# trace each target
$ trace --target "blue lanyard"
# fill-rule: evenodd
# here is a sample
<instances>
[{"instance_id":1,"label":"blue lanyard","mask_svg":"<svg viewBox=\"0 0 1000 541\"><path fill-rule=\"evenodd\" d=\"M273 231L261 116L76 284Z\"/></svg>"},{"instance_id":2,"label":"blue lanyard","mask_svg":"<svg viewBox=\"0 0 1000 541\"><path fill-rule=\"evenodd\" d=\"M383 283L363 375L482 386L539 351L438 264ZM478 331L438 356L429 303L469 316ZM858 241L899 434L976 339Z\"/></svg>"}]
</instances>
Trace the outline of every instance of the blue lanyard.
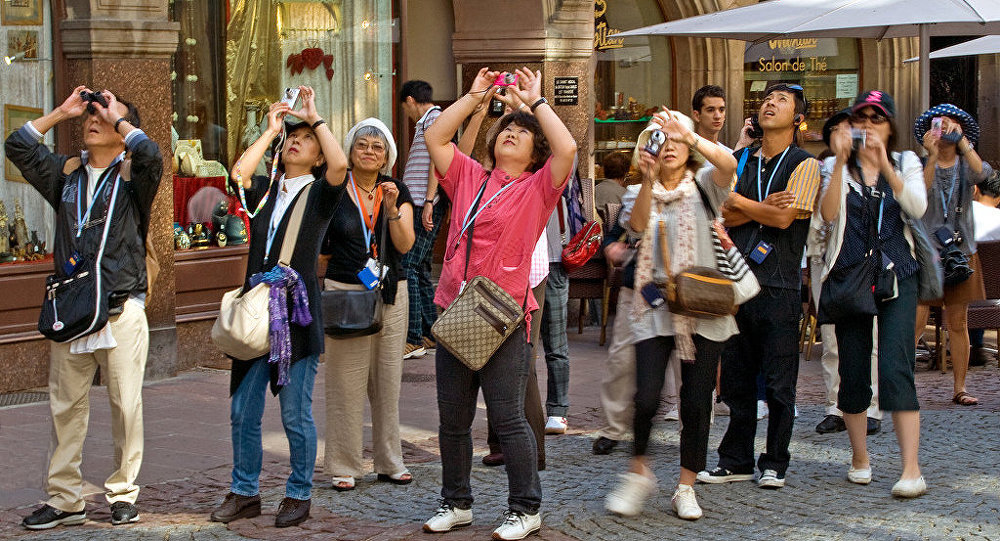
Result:
<instances>
[{"instance_id":1,"label":"blue lanyard","mask_svg":"<svg viewBox=\"0 0 1000 541\"><path fill-rule=\"evenodd\" d=\"M949 216L948 210L954 197L955 192L958 182L958 175L961 163L959 160L956 160L955 168L952 180L952 186L947 201L945 201L944 190L941 190L941 202L943 210L943 217L946 222Z\"/></svg>"},{"instance_id":2,"label":"blue lanyard","mask_svg":"<svg viewBox=\"0 0 1000 541\"><path fill-rule=\"evenodd\" d=\"M771 186L773 179L790 147L789 145L782 153L772 171L767 186L766 193L761 191L761 170L763 158L762 148L761 153L758 159L758 173L757 177L758 197L759 202L762 202L770 193Z\"/></svg>"},{"instance_id":3,"label":"blue lanyard","mask_svg":"<svg viewBox=\"0 0 1000 541\"><path fill-rule=\"evenodd\" d=\"M121 159L121 155L119 158L108 167L94 191L92 199L87 206L86 213L83 212L83 200L86 196L86 191L83 182L85 177L89 184L89 175L83 177L80 181L78 191L78 216L83 215L77 226L76 238L79 238L82 234L84 227L89 221L90 216L92 209L112 172L115 172L115 167ZM110 220L110 217L105 218Z\"/></svg>"},{"instance_id":4,"label":"blue lanyard","mask_svg":"<svg viewBox=\"0 0 1000 541\"><path fill-rule=\"evenodd\" d=\"M463 220L463 225L457 238L460 241L464 233L484 209L497 197L516 182L516 180L505 185L486 201L486 203L479 206L475 214L470 217L470 213L472 212L472 207L469 208ZM485 191L485 183L481 190L481 191Z\"/></svg>"}]
</instances>

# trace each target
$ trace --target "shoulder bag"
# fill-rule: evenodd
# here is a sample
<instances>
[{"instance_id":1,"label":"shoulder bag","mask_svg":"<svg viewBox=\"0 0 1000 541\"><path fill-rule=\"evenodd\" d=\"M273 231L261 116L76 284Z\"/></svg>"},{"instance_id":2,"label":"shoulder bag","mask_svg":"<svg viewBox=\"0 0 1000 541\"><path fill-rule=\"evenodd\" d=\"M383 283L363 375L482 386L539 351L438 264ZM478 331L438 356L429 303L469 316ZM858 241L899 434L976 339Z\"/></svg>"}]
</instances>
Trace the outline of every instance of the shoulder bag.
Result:
<instances>
[{"instance_id":1,"label":"shoulder bag","mask_svg":"<svg viewBox=\"0 0 1000 541\"><path fill-rule=\"evenodd\" d=\"M876 262L876 258L881 258L880 242L877 229L871 227L869 237L877 239L875 247L869 246L865 256L858 262L852 265L831 270L821 287L820 301L817 313L818 324L827 324L840 322L861 316L876 316L878 311L874 289L880 269ZM870 209L866 196L865 212L870 215Z\"/></svg>"},{"instance_id":2,"label":"shoulder bag","mask_svg":"<svg viewBox=\"0 0 1000 541\"><path fill-rule=\"evenodd\" d=\"M382 248L377 259L379 268L377 285L373 289L349 290L324 290L321 294L321 307L325 334L335 338L350 338L370 335L380 332L382 328L383 304L383 270L384 266L383 255L386 244L386 219L381 224L380 241Z\"/></svg>"},{"instance_id":3,"label":"shoulder bag","mask_svg":"<svg viewBox=\"0 0 1000 541\"><path fill-rule=\"evenodd\" d=\"M498 285L485 276L477 276L465 283L471 253L476 212L486 186L485 180L470 211L472 218L468 226L468 234L463 281L464 286L457 297L432 326L431 331L438 344L444 347L471 370L477 371L487 364L493 355L525 319L525 305L519 306L515 299Z\"/></svg>"},{"instance_id":4,"label":"shoulder bag","mask_svg":"<svg viewBox=\"0 0 1000 541\"><path fill-rule=\"evenodd\" d=\"M269 310L270 284L260 283L245 293L242 287L228 292L223 295L220 307L220 313L212 328L211 337L216 346L227 355L238 360L253 360L270 352L270 342L269 331L270 327ZM304 213L310 187L306 186L300 192L294 204L291 216L284 235L277 265L290 266Z\"/></svg>"},{"instance_id":5,"label":"shoulder bag","mask_svg":"<svg viewBox=\"0 0 1000 541\"><path fill-rule=\"evenodd\" d=\"M670 257L665 223L661 221L658 224L658 242L660 246L660 253L667 279L665 284L659 284L671 313L685 316L703 318L712 318L736 314L737 310L733 282L719 270L710 267L694 266L682 270L675 275L670 272Z\"/></svg>"},{"instance_id":6,"label":"shoulder bag","mask_svg":"<svg viewBox=\"0 0 1000 541\"><path fill-rule=\"evenodd\" d=\"M735 305L741 305L756 296L761 290L758 280L746 263L744 257L731 240L723 224L719 221L715 210L701 186L697 186L708 216L712 219L711 230L716 259L717 269L725 276L731 280L734 293L734 301ZM744 155L740 160L746 160Z\"/></svg>"},{"instance_id":7,"label":"shoulder bag","mask_svg":"<svg viewBox=\"0 0 1000 541\"><path fill-rule=\"evenodd\" d=\"M109 170L104 180L95 190L93 197L95 203L103 189L103 182L113 178L114 186L104 216L104 226L98 250L93 261L86 259L73 262L75 272L66 278L58 278L56 274L46 278L45 296L38 322L38 331L47 338L57 342L68 342L99 331L107 324L109 316L109 295L102 282L101 264L104 254L121 183L119 179L121 165L119 161L119 166ZM79 189L77 201L79 228L85 227L90 221L89 210L83 214L81 199L86 190Z\"/></svg>"}]
</instances>

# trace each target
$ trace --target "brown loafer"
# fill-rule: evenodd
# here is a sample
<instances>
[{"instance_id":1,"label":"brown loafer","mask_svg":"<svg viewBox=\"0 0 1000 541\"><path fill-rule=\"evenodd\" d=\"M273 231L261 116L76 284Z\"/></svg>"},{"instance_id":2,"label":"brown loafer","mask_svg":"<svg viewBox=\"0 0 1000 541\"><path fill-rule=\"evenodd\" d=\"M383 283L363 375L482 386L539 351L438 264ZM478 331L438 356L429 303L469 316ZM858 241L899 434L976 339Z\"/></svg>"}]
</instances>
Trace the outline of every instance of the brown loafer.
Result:
<instances>
[{"instance_id":1,"label":"brown loafer","mask_svg":"<svg viewBox=\"0 0 1000 541\"><path fill-rule=\"evenodd\" d=\"M249 518L259 516L261 512L261 500L259 495L249 496L243 496L230 492L225 498L222 504L211 513L210 520L216 522L227 523L242 518Z\"/></svg>"},{"instance_id":2,"label":"brown loafer","mask_svg":"<svg viewBox=\"0 0 1000 541\"><path fill-rule=\"evenodd\" d=\"M288 527L297 525L309 518L309 513L311 504L311 500L302 500L285 497L279 506L275 522L275 527L280 528Z\"/></svg>"},{"instance_id":3,"label":"brown loafer","mask_svg":"<svg viewBox=\"0 0 1000 541\"><path fill-rule=\"evenodd\" d=\"M482 460L483 464L490 467L504 465L504 454L501 452L497 453L491 453L484 456Z\"/></svg>"}]
</instances>

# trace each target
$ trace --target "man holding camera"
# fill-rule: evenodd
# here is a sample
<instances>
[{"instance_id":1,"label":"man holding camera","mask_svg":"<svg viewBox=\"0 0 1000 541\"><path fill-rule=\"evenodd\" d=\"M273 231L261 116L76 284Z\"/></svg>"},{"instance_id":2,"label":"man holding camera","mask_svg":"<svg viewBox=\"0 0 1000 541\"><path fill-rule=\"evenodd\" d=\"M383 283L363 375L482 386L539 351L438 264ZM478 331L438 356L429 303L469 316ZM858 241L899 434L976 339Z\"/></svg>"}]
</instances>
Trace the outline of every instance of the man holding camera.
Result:
<instances>
[{"instance_id":1,"label":"man holding camera","mask_svg":"<svg viewBox=\"0 0 1000 541\"><path fill-rule=\"evenodd\" d=\"M145 242L151 208L162 174L162 158L158 147L140 128L138 109L107 91L94 92L80 85L58 108L12 133L5 142L6 155L56 211L56 231L54 241L55 274L49 282L65 282L70 278L82 281L89 273L94 275L96 305L83 317L107 323L69 338L52 338L49 374L49 391L53 430L46 485L49 500L21 522L26 529L37 530L86 522L85 502L82 495L81 455L89 417L89 391L98 365L108 386L116 470L105 481L105 496L111 507L111 523L117 525L139 521L136 499L140 488L135 484L143 454L142 388L149 341L144 305L148 286ZM85 151L75 157L53 154L42 141L43 135L58 123L81 116ZM39 329L48 336L70 325L71 298L52 325ZM55 306L57 290L50 290L45 301Z\"/></svg>"},{"instance_id":2,"label":"man holding camera","mask_svg":"<svg viewBox=\"0 0 1000 541\"><path fill-rule=\"evenodd\" d=\"M731 339L722 358L721 393L730 408L731 421L719 448L719 467L698 474L699 482L714 483L752 480L754 468L754 441L756 430L756 380L759 372L764 376L769 413L766 451L760 456L758 485L763 488L783 488L790 456L788 449L793 428L798 361L798 327L801 314L801 261L820 179L820 164L813 156L795 145L796 135L809 109L801 85L778 83L769 88L758 115L761 142L734 153L741 167L734 188L723 207L723 215L733 241L742 251L761 286L761 293L740 307L736 319L740 333ZM752 128L749 122L743 132Z\"/></svg>"}]
</instances>

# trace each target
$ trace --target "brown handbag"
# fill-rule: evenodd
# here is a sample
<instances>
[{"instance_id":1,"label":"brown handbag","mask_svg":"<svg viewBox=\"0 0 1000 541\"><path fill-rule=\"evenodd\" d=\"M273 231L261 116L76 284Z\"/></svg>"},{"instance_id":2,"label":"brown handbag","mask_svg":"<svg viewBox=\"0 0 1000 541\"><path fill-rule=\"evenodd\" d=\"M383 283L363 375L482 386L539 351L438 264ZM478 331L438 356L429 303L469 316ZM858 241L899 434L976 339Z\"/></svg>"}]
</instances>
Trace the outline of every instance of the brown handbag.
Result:
<instances>
[{"instance_id":1,"label":"brown handbag","mask_svg":"<svg viewBox=\"0 0 1000 541\"><path fill-rule=\"evenodd\" d=\"M692 317L705 318L721 317L735 314L738 307L735 302L733 282L717 269L700 266L694 266L686 268L674 275L670 272L670 257L665 223L661 221L658 224L658 242L660 246L660 253L667 279L665 283L657 284L666 300L671 313Z\"/></svg>"}]
</instances>

